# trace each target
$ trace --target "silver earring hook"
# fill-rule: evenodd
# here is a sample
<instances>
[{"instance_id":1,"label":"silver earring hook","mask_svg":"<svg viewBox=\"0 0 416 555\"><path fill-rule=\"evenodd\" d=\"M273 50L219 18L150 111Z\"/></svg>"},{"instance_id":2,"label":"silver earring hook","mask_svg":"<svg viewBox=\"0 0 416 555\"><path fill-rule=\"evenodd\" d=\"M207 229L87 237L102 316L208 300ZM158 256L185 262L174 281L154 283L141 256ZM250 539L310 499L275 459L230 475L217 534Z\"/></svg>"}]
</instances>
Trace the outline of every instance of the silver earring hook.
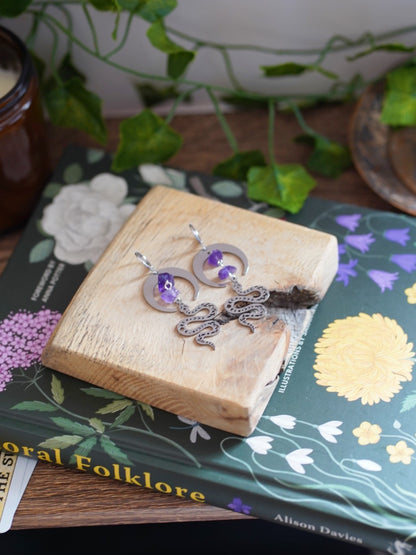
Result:
<instances>
[{"instance_id":1,"label":"silver earring hook","mask_svg":"<svg viewBox=\"0 0 416 555\"><path fill-rule=\"evenodd\" d=\"M154 274L158 274L158 272L150 262L145 255L141 254L139 251L135 251L134 253L137 259Z\"/></svg>"},{"instance_id":2,"label":"silver earring hook","mask_svg":"<svg viewBox=\"0 0 416 555\"><path fill-rule=\"evenodd\" d=\"M198 231L196 229L192 224L189 224L189 226L192 232L196 239L200 244L202 248L202 250L207 251L207 248L203 242Z\"/></svg>"}]
</instances>

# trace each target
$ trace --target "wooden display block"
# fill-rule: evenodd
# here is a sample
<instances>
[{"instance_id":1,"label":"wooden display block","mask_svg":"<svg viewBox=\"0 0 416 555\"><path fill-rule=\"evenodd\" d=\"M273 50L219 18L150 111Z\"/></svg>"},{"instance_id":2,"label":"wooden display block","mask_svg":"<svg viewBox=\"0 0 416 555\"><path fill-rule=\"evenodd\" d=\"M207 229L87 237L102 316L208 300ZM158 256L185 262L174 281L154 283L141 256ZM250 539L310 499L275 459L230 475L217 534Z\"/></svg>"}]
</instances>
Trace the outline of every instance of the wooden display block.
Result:
<instances>
[{"instance_id":1,"label":"wooden display block","mask_svg":"<svg viewBox=\"0 0 416 555\"><path fill-rule=\"evenodd\" d=\"M290 335L289 326L272 314L274 305L312 305L323 297L336 273L338 256L336 238L328 234L186 193L159 186L148 193L87 276L68 307L44 351L41 361L48 367L148 404L223 430L245 436L251 433L263 412L278 381L277 377L286 358ZM271 291L267 317L256 321L254 334L235 319L222 324L220 334L213 338L215 349L197 344L192 337L178 335L176 325L184 316L178 312L168 313L158 311L147 304L143 296L143 284L151 272L135 258L135 249L144 254L157 269L175 266L192 272L192 258L201 249L189 228L190 222L198 231L205 244L224 243L235 245L247 255L251 268L242 276L241 260L228 254L225 262L238 267L237 273L244 288L262 284ZM192 301L192 289L187 281L177 278L175 284L190 307L205 301L222 307L227 299L235 295L229 284L224 288L214 288L201 283L198 300Z\"/></svg>"}]
</instances>

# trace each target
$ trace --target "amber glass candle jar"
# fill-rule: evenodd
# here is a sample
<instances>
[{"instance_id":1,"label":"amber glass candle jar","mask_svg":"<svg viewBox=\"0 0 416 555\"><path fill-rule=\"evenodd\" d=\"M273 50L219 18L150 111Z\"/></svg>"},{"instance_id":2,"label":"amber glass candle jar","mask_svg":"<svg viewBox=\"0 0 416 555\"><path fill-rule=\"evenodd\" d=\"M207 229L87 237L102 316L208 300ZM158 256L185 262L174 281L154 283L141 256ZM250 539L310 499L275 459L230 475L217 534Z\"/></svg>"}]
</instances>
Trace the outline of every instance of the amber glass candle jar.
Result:
<instances>
[{"instance_id":1,"label":"amber glass candle jar","mask_svg":"<svg viewBox=\"0 0 416 555\"><path fill-rule=\"evenodd\" d=\"M24 44L15 34L0 25L0 233L22 225L29 216L50 172L45 128L36 74L32 60Z\"/></svg>"}]
</instances>

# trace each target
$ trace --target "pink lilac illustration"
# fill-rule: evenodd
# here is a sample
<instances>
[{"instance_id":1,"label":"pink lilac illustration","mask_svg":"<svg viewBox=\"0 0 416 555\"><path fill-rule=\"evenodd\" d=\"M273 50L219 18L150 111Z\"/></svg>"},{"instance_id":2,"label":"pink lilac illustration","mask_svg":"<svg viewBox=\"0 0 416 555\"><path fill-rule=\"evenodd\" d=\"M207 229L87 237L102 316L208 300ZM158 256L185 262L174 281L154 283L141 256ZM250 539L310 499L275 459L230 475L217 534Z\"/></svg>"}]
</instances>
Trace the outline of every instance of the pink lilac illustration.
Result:
<instances>
[{"instance_id":1,"label":"pink lilac illustration","mask_svg":"<svg viewBox=\"0 0 416 555\"><path fill-rule=\"evenodd\" d=\"M26 369L36 362L40 362L41 354L52 332L59 320L61 316L59 312L48 309L43 309L34 313L24 310L9 314L4 320L0 321L0 392L5 390L7 383L11 382L13 378L12 371L17 368Z\"/></svg>"}]
</instances>

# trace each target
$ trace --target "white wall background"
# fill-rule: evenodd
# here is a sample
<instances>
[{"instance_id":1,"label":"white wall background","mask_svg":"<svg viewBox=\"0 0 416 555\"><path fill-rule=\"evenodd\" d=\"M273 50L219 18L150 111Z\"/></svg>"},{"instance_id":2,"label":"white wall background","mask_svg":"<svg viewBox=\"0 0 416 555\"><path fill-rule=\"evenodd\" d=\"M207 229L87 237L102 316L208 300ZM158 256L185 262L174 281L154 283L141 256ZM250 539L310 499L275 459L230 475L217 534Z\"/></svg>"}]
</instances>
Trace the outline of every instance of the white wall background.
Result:
<instances>
[{"instance_id":1,"label":"white wall background","mask_svg":"<svg viewBox=\"0 0 416 555\"><path fill-rule=\"evenodd\" d=\"M374 34L384 33L397 28L416 25L416 0L178 0L178 7L165 20L169 26L203 39L220 43L258 45L282 49L321 48L331 36L338 34L354 39L368 31ZM310 92L326 91L332 84L331 80L314 73L298 77L265 79L258 66L294 61L301 63L313 63L315 56L296 56L279 57L269 54L235 50L231 55L237 76L243 86L255 91L282 94L295 91ZM75 63L88 75L88 86L104 99L103 107L106 115L128 115L140 109L140 103L133 84L140 80L107 66L76 47L74 53ZM145 34L149 24L138 18L132 27L130 38L125 48L113 59L119 63L150 74L164 74L166 56L151 46ZM372 79L406 58L403 54L379 52L354 62L345 61L346 56L355 53L351 50L340 54L331 54L323 63L324 67L337 73L347 80L359 71L368 79ZM230 87L221 56L218 52L206 48L199 51L187 74L187 79ZM98 30L102 52L110 51L116 45L111 37L114 26L115 14L99 13L91 7L91 12ZM91 45L89 29L81 8L72 8L75 34ZM51 35L47 28L42 28L36 50L46 58L50 55ZM3 20L4 23L24 38L29 22L27 18L22 17L17 20ZM416 31L388 41L416 45ZM204 96L198 98L197 109L206 110L206 100ZM119 33L121 35L126 17L122 15ZM189 43L173 39L189 49Z\"/></svg>"}]
</instances>

